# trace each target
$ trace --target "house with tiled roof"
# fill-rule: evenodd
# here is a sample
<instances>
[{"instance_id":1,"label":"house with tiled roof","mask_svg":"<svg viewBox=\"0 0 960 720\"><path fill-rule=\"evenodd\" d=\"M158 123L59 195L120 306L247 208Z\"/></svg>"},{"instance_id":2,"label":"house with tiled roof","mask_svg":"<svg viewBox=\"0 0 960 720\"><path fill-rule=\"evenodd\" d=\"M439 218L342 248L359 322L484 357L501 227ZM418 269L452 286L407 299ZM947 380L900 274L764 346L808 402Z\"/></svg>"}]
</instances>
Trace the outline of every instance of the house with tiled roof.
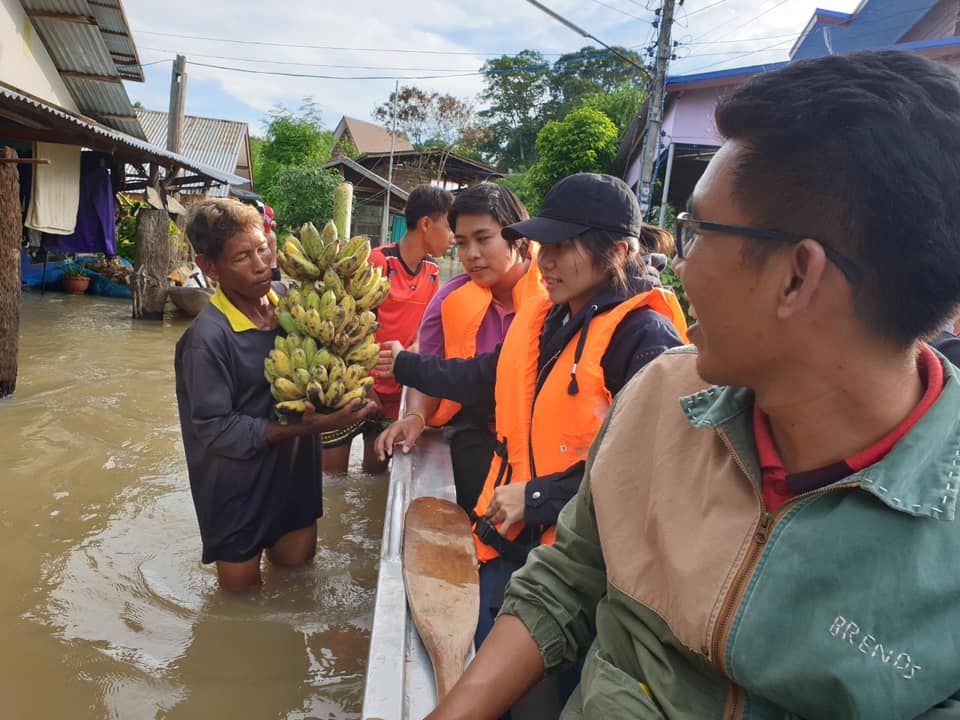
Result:
<instances>
[{"instance_id":1,"label":"house with tiled roof","mask_svg":"<svg viewBox=\"0 0 960 720\"><path fill-rule=\"evenodd\" d=\"M406 135L398 131L394 142L390 129L351 117L343 116L334 132L335 147L333 153L334 157L345 155L352 156L373 153L389 153L392 149L397 152L410 151L414 149Z\"/></svg>"},{"instance_id":2,"label":"house with tiled roof","mask_svg":"<svg viewBox=\"0 0 960 720\"><path fill-rule=\"evenodd\" d=\"M483 163L443 149L434 148L416 149L403 133L396 133L395 139L388 128L343 116L334 133L335 144L331 160L325 167L336 170L354 185L355 200L352 233L368 235L377 243L398 239L406 229L403 214L409 192L419 185L432 184L454 191L489 179L503 177L496 169Z\"/></svg>"}]
</instances>

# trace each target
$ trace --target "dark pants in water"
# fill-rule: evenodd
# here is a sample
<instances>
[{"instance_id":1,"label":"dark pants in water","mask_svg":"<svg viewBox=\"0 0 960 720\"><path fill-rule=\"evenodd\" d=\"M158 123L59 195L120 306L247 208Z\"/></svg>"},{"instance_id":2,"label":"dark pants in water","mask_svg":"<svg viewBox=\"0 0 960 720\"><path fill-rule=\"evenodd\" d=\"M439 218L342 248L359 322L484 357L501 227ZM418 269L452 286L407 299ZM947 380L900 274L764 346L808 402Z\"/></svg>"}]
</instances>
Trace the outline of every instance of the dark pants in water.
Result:
<instances>
[{"instance_id":1,"label":"dark pants in water","mask_svg":"<svg viewBox=\"0 0 960 720\"><path fill-rule=\"evenodd\" d=\"M552 718L558 717L560 712L579 682L583 663L581 659L576 665L557 674L544 679L533 688L508 712L501 716L500 720L516 720ZM514 571L523 566L520 561L499 557L480 566L479 573L480 611L475 639L477 650L491 630L502 605L506 586Z\"/></svg>"}]
</instances>

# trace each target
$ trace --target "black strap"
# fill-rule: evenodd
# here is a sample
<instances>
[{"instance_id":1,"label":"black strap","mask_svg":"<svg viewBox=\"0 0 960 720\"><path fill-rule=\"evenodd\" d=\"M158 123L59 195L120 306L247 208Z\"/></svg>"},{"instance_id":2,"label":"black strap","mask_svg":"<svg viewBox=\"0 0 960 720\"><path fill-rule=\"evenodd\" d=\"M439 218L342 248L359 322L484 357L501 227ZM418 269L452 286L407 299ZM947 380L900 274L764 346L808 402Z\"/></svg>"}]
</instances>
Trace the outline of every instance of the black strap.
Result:
<instances>
[{"instance_id":1,"label":"black strap","mask_svg":"<svg viewBox=\"0 0 960 720\"><path fill-rule=\"evenodd\" d=\"M502 536L491 522L485 517L481 517L476 520L475 531L480 541L494 549L502 556L521 563L525 562L528 553L536 544L531 541L531 533L529 527L523 530L516 540L512 541Z\"/></svg>"}]
</instances>

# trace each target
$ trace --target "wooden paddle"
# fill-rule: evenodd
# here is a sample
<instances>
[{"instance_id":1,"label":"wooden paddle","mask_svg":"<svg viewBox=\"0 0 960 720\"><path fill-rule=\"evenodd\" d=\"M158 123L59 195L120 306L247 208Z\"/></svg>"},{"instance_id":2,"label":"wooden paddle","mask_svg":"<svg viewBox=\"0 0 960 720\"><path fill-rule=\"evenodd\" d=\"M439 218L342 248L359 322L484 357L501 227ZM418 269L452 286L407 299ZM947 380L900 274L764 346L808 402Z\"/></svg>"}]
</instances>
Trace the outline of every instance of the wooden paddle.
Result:
<instances>
[{"instance_id":1,"label":"wooden paddle","mask_svg":"<svg viewBox=\"0 0 960 720\"><path fill-rule=\"evenodd\" d=\"M403 573L406 592L412 616L422 641L433 664L439 702L463 673L468 653L472 645L479 614L479 593L478 566L470 522L465 512L455 503L432 497L419 497L411 502L406 512L403 540Z\"/></svg>"}]
</instances>

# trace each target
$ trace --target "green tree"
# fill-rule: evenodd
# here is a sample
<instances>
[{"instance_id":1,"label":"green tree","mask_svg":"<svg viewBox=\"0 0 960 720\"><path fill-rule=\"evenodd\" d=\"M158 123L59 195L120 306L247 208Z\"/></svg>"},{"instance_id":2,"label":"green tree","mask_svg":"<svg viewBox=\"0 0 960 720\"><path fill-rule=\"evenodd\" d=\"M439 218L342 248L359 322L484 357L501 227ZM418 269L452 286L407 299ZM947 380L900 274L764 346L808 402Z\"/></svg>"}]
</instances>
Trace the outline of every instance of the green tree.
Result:
<instances>
[{"instance_id":1,"label":"green tree","mask_svg":"<svg viewBox=\"0 0 960 720\"><path fill-rule=\"evenodd\" d=\"M259 163L255 167L254 180L260 194L269 193L277 173L286 168L307 166L328 161L334 144L333 134L324 128L315 103L308 99L297 112L279 108L271 111L266 135L259 149Z\"/></svg>"},{"instance_id":2,"label":"green tree","mask_svg":"<svg viewBox=\"0 0 960 720\"><path fill-rule=\"evenodd\" d=\"M277 173L270 194L264 197L273 207L280 227L287 229L298 228L305 222L310 221L319 226L327 220L333 217L333 189L344 179L335 170L323 169L318 163L301 167L287 167Z\"/></svg>"},{"instance_id":3,"label":"green tree","mask_svg":"<svg viewBox=\"0 0 960 720\"><path fill-rule=\"evenodd\" d=\"M647 75L606 49L587 46L575 52L563 55L554 62L552 69L550 92L551 100L544 112L549 119L560 119L581 105L586 98L602 93L611 93L625 87L639 89L647 85ZM615 49L639 64L644 65L640 55L626 48L619 47Z\"/></svg>"},{"instance_id":4,"label":"green tree","mask_svg":"<svg viewBox=\"0 0 960 720\"><path fill-rule=\"evenodd\" d=\"M264 139L256 136L250 136L250 156L254 190L258 189L263 179L262 166L262 150L265 143Z\"/></svg>"},{"instance_id":5,"label":"green tree","mask_svg":"<svg viewBox=\"0 0 960 720\"><path fill-rule=\"evenodd\" d=\"M643 107L647 96L646 90L625 83L611 91L597 93L584 98L581 106L597 110L605 114L617 126L620 140L632 125Z\"/></svg>"},{"instance_id":6,"label":"green tree","mask_svg":"<svg viewBox=\"0 0 960 720\"><path fill-rule=\"evenodd\" d=\"M524 204L530 214L533 215L539 210L540 202L540 197L531 189L529 181L529 172L522 173L514 173L506 175L495 182L512 190Z\"/></svg>"},{"instance_id":7,"label":"green tree","mask_svg":"<svg viewBox=\"0 0 960 720\"><path fill-rule=\"evenodd\" d=\"M533 50L525 50L515 55L505 55L487 61L482 68L484 76L484 88L480 98L488 104L488 108L480 112L480 116L488 121L492 132L489 144L482 148L501 166L512 169L528 167L533 161L537 133L543 123L541 111L549 99L552 71L543 55Z\"/></svg>"},{"instance_id":8,"label":"green tree","mask_svg":"<svg viewBox=\"0 0 960 720\"><path fill-rule=\"evenodd\" d=\"M387 127L392 125L395 99L397 127L411 139L412 144L417 148L437 147L449 149L459 144L467 131L473 126L474 108L470 102L451 95L425 91L414 86L403 86L396 92L391 92L388 100L374 109L372 116Z\"/></svg>"},{"instance_id":9,"label":"green tree","mask_svg":"<svg viewBox=\"0 0 960 720\"><path fill-rule=\"evenodd\" d=\"M572 112L561 121L549 121L538 134L536 141L538 160L530 170L527 180L532 193L538 198L542 198L552 185L568 175L579 172L605 172L615 157L618 147L618 133L616 125L603 112L590 108L581 108Z\"/></svg>"},{"instance_id":10,"label":"green tree","mask_svg":"<svg viewBox=\"0 0 960 720\"><path fill-rule=\"evenodd\" d=\"M319 198L325 193L329 194L329 204L332 209L332 187L328 178L340 176L334 172L322 170L322 165L329 160L334 144L333 134L324 128L315 102L308 100L295 112L280 108L272 111L264 139L251 140L255 189L275 211L278 224L285 227L299 227L305 212L310 212L307 218L315 222L330 218L330 209L323 214L313 214L324 208ZM298 210L300 204L309 210ZM298 187L297 182L307 183Z\"/></svg>"}]
</instances>

